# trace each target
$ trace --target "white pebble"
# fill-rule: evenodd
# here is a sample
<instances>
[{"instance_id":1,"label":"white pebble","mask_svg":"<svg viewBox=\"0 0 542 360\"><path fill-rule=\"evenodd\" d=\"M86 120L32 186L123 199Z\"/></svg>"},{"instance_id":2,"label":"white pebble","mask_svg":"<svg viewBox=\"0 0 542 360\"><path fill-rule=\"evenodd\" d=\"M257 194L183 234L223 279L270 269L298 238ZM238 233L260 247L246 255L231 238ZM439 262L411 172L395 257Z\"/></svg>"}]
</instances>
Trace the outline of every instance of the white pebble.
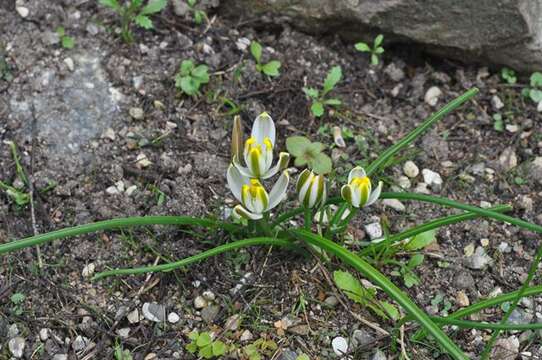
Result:
<instances>
[{"instance_id":1,"label":"white pebble","mask_svg":"<svg viewBox=\"0 0 542 360\"><path fill-rule=\"evenodd\" d=\"M433 107L437 105L439 97L443 94L439 87L435 86L429 88L425 94L424 99L425 102L429 105Z\"/></svg>"},{"instance_id":2,"label":"white pebble","mask_svg":"<svg viewBox=\"0 0 542 360\"><path fill-rule=\"evenodd\" d=\"M416 164L412 161L408 160L403 166L403 171L407 177L412 178L416 177L419 173L419 169Z\"/></svg>"},{"instance_id":3,"label":"white pebble","mask_svg":"<svg viewBox=\"0 0 542 360\"><path fill-rule=\"evenodd\" d=\"M85 277L89 277L93 275L95 270L95 264L93 263L89 263L83 268L82 272L82 276Z\"/></svg>"},{"instance_id":4,"label":"white pebble","mask_svg":"<svg viewBox=\"0 0 542 360\"><path fill-rule=\"evenodd\" d=\"M15 8L18 13L22 18L26 18L29 14L29 9L25 7L20 6Z\"/></svg>"},{"instance_id":5,"label":"white pebble","mask_svg":"<svg viewBox=\"0 0 542 360\"><path fill-rule=\"evenodd\" d=\"M180 317L177 313L173 312L172 312L168 314L168 322L172 323L173 324L177 323L180 319Z\"/></svg>"},{"instance_id":6,"label":"white pebble","mask_svg":"<svg viewBox=\"0 0 542 360\"><path fill-rule=\"evenodd\" d=\"M441 177L438 173L428 169L424 169L423 168L422 173L424 180L424 182L429 185L441 185L443 182Z\"/></svg>"},{"instance_id":7,"label":"white pebble","mask_svg":"<svg viewBox=\"0 0 542 360\"><path fill-rule=\"evenodd\" d=\"M348 351L348 344L347 340L343 337L337 337L332 340L332 348L336 355L341 356L345 355Z\"/></svg>"}]
</instances>

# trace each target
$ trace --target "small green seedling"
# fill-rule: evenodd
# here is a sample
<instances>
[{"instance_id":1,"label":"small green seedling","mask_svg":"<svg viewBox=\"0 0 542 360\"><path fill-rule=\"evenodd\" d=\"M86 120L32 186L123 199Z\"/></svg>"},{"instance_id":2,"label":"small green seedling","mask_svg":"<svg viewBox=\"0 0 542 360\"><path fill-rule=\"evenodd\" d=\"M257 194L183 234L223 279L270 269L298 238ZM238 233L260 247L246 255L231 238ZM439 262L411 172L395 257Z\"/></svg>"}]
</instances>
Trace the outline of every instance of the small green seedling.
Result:
<instances>
[{"instance_id":1,"label":"small green seedling","mask_svg":"<svg viewBox=\"0 0 542 360\"><path fill-rule=\"evenodd\" d=\"M16 145L14 142L9 142L9 144L14 161L15 165L15 170L18 178L22 183L24 185L18 187L10 185L0 180L0 190L4 190L9 198L14 201L17 206L21 207L26 205L30 203L30 193L24 192L24 186L29 186L29 181L23 168L21 164Z\"/></svg>"},{"instance_id":2,"label":"small green seedling","mask_svg":"<svg viewBox=\"0 0 542 360\"><path fill-rule=\"evenodd\" d=\"M199 357L202 357L206 359L210 359L223 356L227 351L227 346L222 341L218 340L213 341L211 335L207 332L198 333L197 331L192 331L188 336L191 342L185 346L186 350L193 354L197 353Z\"/></svg>"},{"instance_id":3,"label":"small green seedling","mask_svg":"<svg viewBox=\"0 0 542 360\"><path fill-rule=\"evenodd\" d=\"M199 90L202 84L207 84L209 81L208 66L201 64L196 66L192 60L185 60L181 63L179 71L176 75L175 80L176 87L186 94L190 96L195 96L200 94Z\"/></svg>"},{"instance_id":4,"label":"small green seedling","mask_svg":"<svg viewBox=\"0 0 542 360\"><path fill-rule=\"evenodd\" d=\"M501 75L502 79L506 81L509 84L515 84L517 81L517 77L515 71L506 67L505 67L501 69Z\"/></svg>"},{"instance_id":5,"label":"small green seedling","mask_svg":"<svg viewBox=\"0 0 542 360\"><path fill-rule=\"evenodd\" d=\"M294 166L301 167L306 165L318 174L326 174L331 172L332 168L332 162L329 156L322 152L325 148L325 145L319 142L311 142L308 138L301 136L294 136L287 138L286 145L288 152L295 157Z\"/></svg>"},{"instance_id":6,"label":"small green seedling","mask_svg":"<svg viewBox=\"0 0 542 360\"><path fill-rule=\"evenodd\" d=\"M205 11L196 8L197 0L187 0L187 5L189 6L190 10L193 14L194 23L198 24L196 25L200 25L204 22L203 21L207 19L207 15L206 15Z\"/></svg>"},{"instance_id":7,"label":"small green seedling","mask_svg":"<svg viewBox=\"0 0 542 360\"><path fill-rule=\"evenodd\" d=\"M114 349L114 356L115 360L133 360L132 354L131 354L130 350L126 349L123 349L122 344L116 342Z\"/></svg>"},{"instance_id":8,"label":"small green seedling","mask_svg":"<svg viewBox=\"0 0 542 360\"><path fill-rule=\"evenodd\" d=\"M73 37L66 35L64 27L61 26L56 29L57 34L59 35L62 47L66 49L72 49L75 45L75 41Z\"/></svg>"},{"instance_id":9,"label":"small green seedling","mask_svg":"<svg viewBox=\"0 0 542 360\"><path fill-rule=\"evenodd\" d=\"M149 0L146 5L143 5L143 0L132 0L126 1L121 5L118 0L99 0L99 3L104 6L108 7L119 15L121 24L121 36L126 43L133 43L132 24L134 23L140 27L148 30L153 28L153 23L149 16L161 12L167 5L167 0Z\"/></svg>"},{"instance_id":10,"label":"small green seedling","mask_svg":"<svg viewBox=\"0 0 542 360\"><path fill-rule=\"evenodd\" d=\"M495 113L493 116L494 124L493 126L495 130L499 132L503 132L504 130L504 121L502 115L499 113Z\"/></svg>"},{"instance_id":11,"label":"small green seedling","mask_svg":"<svg viewBox=\"0 0 542 360\"><path fill-rule=\"evenodd\" d=\"M390 319L397 320L400 315L398 309L393 304L383 301L377 300L376 295L377 291L376 288L365 288L351 273L343 271L335 271L333 275L336 286L343 291L348 298L370 309L379 316L385 319Z\"/></svg>"},{"instance_id":12,"label":"small green seedling","mask_svg":"<svg viewBox=\"0 0 542 360\"><path fill-rule=\"evenodd\" d=\"M11 311L13 315L18 316L22 315L23 311L23 306L25 299L26 301L26 296L22 293L15 293L11 295L10 300L13 306L12 305Z\"/></svg>"},{"instance_id":13,"label":"small green seedling","mask_svg":"<svg viewBox=\"0 0 542 360\"><path fill-rule=\"evenodd\" d=\"M522 91L522 95L530 99L538 105L538 110L542 112L542 73L538 72L531 73L530 82L530 88L524 88Z\"/></svg>"},{"instance_id":14,"label":"small green seedling","mask_svg":"<svg viewBox=\"0 0 542 360\"><path fill-rule=\"evenodd\" d=\"M256 67L257 71L271 77L276 77L280 75L279 68L280 70L281 65L280 61L276 60L272 60L267 63L262 64L261 60L262 56L262 46L256 41L252 41L250 47L250 51L256 62Z\"/></svg>"},{"instance_id":15,"label":"small green seedling","mask_svg":"<svg viewBox=\"0 0 542 360\"><path fill-rule=\"evenodd\" d=\"M334 89L337 83L341 80L342 76L342 71L340 66L334 66L327 75L325 80L321 91L314 88L308 87L303 87L303 90L312 103L311 106L311 111L314 117L320 117L324 114L324 110L325 106L337 106L341 105L341 100L334 98L327 98L328 93Z\"/></svg>"},{"instance_id":16,"label":"small green seedling","mask_svg":"<svg viewBox=\"0 0 542 360\"><path fill-rule=\"evenodd\" d=\"M381 46L383 42L384 36L380 33L374 40L373 47L364 42L360 42L355 44L355 49L361 52L366 52L371 54L371 65L378 65L380 61L380 57L383 52L384 54L384 48Z\"/></svg>"},{"instance_id":17,"label":"small green seedling","mask_svg":"<svg viewBox=\"0 0 542 360\"><path fill-rule=\"evenodd\" d=\"M278 346L275 341L271 340L267 340L260 337L259 339L248 345L243 348L243 353L247 356L249 360L261 360L265 358L270 358L273 354L278 348Z\"/></svg>"}]
</instances>

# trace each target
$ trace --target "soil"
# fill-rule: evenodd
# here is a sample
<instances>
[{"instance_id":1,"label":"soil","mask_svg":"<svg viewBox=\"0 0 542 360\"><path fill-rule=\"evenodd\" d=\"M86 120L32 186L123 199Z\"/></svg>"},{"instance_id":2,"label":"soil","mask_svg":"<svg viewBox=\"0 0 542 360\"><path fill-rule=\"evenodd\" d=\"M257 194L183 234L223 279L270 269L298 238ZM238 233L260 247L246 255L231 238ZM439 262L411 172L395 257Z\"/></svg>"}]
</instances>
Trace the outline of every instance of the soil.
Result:
<instances>
[{"instance_id":1,"label":"soil","mask_svg":"<svg viewBox=\"0 0 542 360\"><path fill-rule=\"evenodd\" d=\"M421 173L411 180L413 189L423 182L422 168L440 173L444 184L428 188L433 194L476 205L512 204L513 215L542 225L542 184L530 162L542 153L542 120L534 104L520 94L528 81L522 77L516 85L505 84L498 71L428 57L405 48L387 48L380 65L371 66L368 57L332 35L315 38L292 29L278 19L227 19L208 8L208 22L197 26L188 15L178 16L171 7L153 18L155 30L134 29L135 44L124 44L118 33L116 16L93 1L55 2L28 0L24 5L30 12L25 18L10 4L0 4L0 181L28 190L17 173L9 142L16 143L22 167L34 183L33 205L18 206L4 191L0 193L0 243L71 226L118 217L166 214L223 217L224 208L235 204L224 182L230 148L231 110L238 110L247 128L262 110L271 113L277 125L280 149L289 135L304 135L327 144L339 179L355 164L365 164L410 131L436 109L474 85L481 90L474 100L447 116L381 175L387 190L396 188L405 159L413 159ZM382 332L392 332L395 325L347 299L332 283L333 270L348 269L335 260L323 262L307 253L256 247L223 255L175 272L122 277L92 283L86 275L91 265L97 272L112 268L149 265L183 258L228 241L226 234L154 226L86 235L41 245L41 269L34 248L2 256L0 271L0 359L12 357L9 340L18 336L25 340L23 359L113 359L116 348L128 349L134 359L196 359L185 349L190 331L211 331L239 349L259 339L273 340L278 349L261 355L268 359L296 359L292 352L305 353L312 359L337 359L330 342L339 335L349 339L353 359L375 358L378 348L390 358L397 358L396 339ZM514 227L486 220L477 220L440 229L423 262L415 271L422 282L408 289L400 277L390 277L423 308L433 314L460 309L459 291L472 303L496 293L514 291L522 284L541 237ZM385 218L393 233L453 211L413 202L405 203L406 211L398 211L380 202L360 214L347 231L351 240L367 240L363 226ZM314 120L302 86L320 87L329 69L340 64L344 76L333 93L344 105ZM175 74L185 58L210 67L211 79L198 97L183 96L175 87ZM542 357L539 333L528 332L501 334L501 359ZM482 330L447 330L450 335L473 359L480 353L490 333ZM254 38L264 45L264 61L281 60L280 76L272 79L258 73L246 44ZM414 343L408 339L416 324L408 324L404 346L411 359L448 358L432 342ZM143 303L158 303L162 312L179 314L180 321L129 320L126 316L136 308L141 314ZM542 321L542 297L524 301L516 315L533 322ZM494 261L480 269L473 269L465 255L473 247L481 246ZM74 49L63 49L54 31L59 25L76 40ZM347 148L334 147L330 127L343 126ZM424 101L427 90L436 85L442 92L435 108ZM499 321L503 310L497 307L476 316L478 320ZM196 297L214 298L202 310L194 307ZM497 131L493 115L502 114L504 129ZM389 264L379 269L389 275L397 268ZM17 306L12 295L23 294L25 299ZM235 315L241 319L232 330Z\"/></svg>"}]
</instances>

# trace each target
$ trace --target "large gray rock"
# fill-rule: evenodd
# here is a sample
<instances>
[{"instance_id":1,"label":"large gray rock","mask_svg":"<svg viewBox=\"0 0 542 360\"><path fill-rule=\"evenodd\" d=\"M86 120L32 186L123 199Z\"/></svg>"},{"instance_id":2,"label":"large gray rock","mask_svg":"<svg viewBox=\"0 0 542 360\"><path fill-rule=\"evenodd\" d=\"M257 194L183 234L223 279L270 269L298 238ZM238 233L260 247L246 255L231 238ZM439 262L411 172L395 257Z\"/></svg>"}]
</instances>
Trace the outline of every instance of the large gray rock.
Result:
<instances>
[{"instance_id":1,"label":"large gray rock","mask_svg":"<svg viewBox=\"0 0 542 360\"><path fill-rule=\"evenodd\" d=\"M506 65L519 70L529 71L542 68L542 0L433 0L429 1L407 0L224 0L221 5L223 11L235 15L257 16L266 13L278 15L290 20L294 26L312 33L322 33L329 32L338 33L350 40L370 39L379 32L386 35L385 46L391 42L416 43L421 45L430 52L463 60L470 58L484 61L488 63Z\"/></svg>"}]
</instances>

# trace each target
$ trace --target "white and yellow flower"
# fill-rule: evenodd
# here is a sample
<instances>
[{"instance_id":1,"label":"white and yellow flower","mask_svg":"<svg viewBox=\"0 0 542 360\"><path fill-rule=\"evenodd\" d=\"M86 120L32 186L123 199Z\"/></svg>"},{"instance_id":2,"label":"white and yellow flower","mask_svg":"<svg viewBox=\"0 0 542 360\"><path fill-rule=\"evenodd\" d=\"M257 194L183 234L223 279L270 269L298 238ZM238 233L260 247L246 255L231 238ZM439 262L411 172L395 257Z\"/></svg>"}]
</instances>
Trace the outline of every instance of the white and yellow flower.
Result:
<instances>
[{"instance_id":1,"label":"white and yellow flower","mask_svg":"<svg viewBox=\"0 0 542 360\"><path fill-rule=\"evenodd\" d=\"M236 214L242 217L253 220L261 219L264 213L271 210L279 204L284 199L289 181L289 175L287 171L283 171L269 194L257 178L249 178L243 175L236 166L230 165L227 172L227 181L230 188L237 200L241 202L241 205L238 205L233 209Z\"/></svg>"},{"instance_id":2,"label":"white and yellow flower","mask_svg":"<svg viewBox=\"0 0 542 360\"><path fill-rule=\"evenodd\" d=\"M343 199L356 208L365 207L371 205L379 198L382 188L382 182L379 183L376 189L372 190L372 184L364 169L358 166L351 170L348 177L348 184L343 186L341 189L341 194Z\"/></svg>"},{"instance_id":3,"label":"white and yellow flower","mask_svg":"<svg viewBox=\"0 0 542 360\"><path fill-rule=\"evenodd\" d=\"M326 201L327 195L327 185L323 175L317 175L306 168L299 176L296 185L296 190L299 200L305 208L312 208Z\"/></svg>"},{"instance_id":4,"label":"white and yellow flower","mask_svg":"<svg viewBox=\"0 0 542 360\"><path fill-rule=\"evenodd\" d=\"M234 155L233 160L234 164L242 175L250 178L265 179L272 177L280 171L285 169L288 165L289 159L289 154L285 152L279 153L279 159L276 164L272 166L276 132L275 125L271 117L265 111L255 119L252 129L250 138L247 139L244 145L243 155L246 166L241 165L238 155Z\"/></svg>"}]
</instances>

